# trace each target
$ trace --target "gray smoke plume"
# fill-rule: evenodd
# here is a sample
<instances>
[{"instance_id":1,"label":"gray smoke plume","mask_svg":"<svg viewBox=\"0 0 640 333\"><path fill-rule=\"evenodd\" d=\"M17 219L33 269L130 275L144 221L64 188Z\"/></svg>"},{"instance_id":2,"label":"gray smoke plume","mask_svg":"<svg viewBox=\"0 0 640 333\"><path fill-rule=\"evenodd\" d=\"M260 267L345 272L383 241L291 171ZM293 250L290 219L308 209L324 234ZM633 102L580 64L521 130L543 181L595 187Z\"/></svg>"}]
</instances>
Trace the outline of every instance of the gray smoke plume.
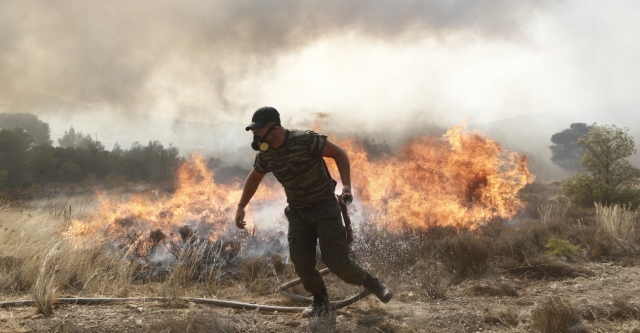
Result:
<instances>
[{"instance_id":1,"label":"gray smoke plume","mask_svg":"<svg viewBox=\"0 0 640 333\"><path fill-rule=\"evenodd\" d=\"M11 0L0 2L0 103L12 111L37 108L52 101L67 101L117 111L150 113L170 101L177 109L172 116L198 116L214 110L223 114L232 114L247 107L241 96L251 96L251 88L236 85L238 79L269 68L275 58L285 53L294 51L321 39L339 34L351 33L385 41L409 41L429 36L442 37L452 34L468 35L474 38L510 38L519 34L519 29L544 2L532 0L514 1L505 0L473 1L406 0L386 1L355 0L351 1L267 0L240 1L230 0L197 0L193 1L163 0L151 1L141 0L86 1L78 0Z\"/></svg>"}]
</instances>

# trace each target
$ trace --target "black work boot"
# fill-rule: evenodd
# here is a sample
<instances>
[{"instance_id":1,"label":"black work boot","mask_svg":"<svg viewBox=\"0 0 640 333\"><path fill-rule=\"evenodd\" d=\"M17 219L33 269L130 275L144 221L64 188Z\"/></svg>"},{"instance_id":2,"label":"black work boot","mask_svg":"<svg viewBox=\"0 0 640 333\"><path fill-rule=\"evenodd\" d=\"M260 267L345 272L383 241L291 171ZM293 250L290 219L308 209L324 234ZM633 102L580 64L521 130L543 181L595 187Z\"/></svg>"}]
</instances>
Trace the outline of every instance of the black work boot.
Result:
<instances>
[{"instance_id":1,"label":"black work boot","mask_svg":"<svg viewBox=\"0 0 640 333\"><path fill-rule=\"evenodd\" d=\"M313 295L314 301L313 299L312 307L310 315L314 317L322 317L329 316L330 312L330 306L329 297L326 289L322 289L321 293L315 294Z\"/></svg>"},{"instance_id":2,"label":"black work boot","mask_svg":"<svg viewBox=\"0 0 640 333\"><path fill-rule=\"evenodd\" d=\"M393 293L392 289L372 276L373 275L367 273L363 286L377 296L378 299L384 303L388 303L391 299L393 297Z\"/></svg>"}]
</instances>

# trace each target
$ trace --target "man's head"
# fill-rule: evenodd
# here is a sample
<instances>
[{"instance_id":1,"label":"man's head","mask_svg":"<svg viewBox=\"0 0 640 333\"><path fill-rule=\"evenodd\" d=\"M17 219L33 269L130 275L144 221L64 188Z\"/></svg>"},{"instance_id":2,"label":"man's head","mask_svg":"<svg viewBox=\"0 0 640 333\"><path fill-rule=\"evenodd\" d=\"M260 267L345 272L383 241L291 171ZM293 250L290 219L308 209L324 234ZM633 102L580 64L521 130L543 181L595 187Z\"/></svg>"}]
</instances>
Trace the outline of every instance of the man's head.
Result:
<instances>
[{"instance_id":1,"label":"man's head","mask_svg":"<svg viewBox=\"0 0 640 333\"><path fill-rule=\"evenodd\" d=\"M280 117L278 111L272 107L266 106L260 108L254 112L252 119L252 123L248 125L245 129L247 131L261 129L265 127L270 123L280 124Z\"/></svg>"}]
</instances>

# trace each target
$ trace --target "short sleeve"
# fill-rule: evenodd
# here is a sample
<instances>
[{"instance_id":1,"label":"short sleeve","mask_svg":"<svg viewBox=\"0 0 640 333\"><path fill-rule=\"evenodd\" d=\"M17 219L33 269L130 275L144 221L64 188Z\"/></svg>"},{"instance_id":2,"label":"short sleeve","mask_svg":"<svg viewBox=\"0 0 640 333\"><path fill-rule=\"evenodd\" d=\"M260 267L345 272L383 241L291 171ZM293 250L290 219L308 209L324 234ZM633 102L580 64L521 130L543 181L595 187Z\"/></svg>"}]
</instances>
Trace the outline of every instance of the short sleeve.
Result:
<instances>
[{"instance_id":1,"label":"short sleeve","mask_svg":"<svg viewBox=\"0 0 640 333\"><path fill-rule=\"evenodd\" d=\"M253 169L254 167L254 170L262 174L265 174L271 171L268 166L265 160L264 156L265 155L260 153L262 152L258 152L255 159Z\"/></svg>"},{"instance_id":2,"label":"short sleeve","mask_svg":"<svg viewBox=\"0 0 640 333\"><path fill-rule=\"evenodd\" d=\"M312 131L309 131L308 135L309 133L310 150L313 156L322 156L327 140L327 136L321 135Z\"/></svg>"}]
</instances>

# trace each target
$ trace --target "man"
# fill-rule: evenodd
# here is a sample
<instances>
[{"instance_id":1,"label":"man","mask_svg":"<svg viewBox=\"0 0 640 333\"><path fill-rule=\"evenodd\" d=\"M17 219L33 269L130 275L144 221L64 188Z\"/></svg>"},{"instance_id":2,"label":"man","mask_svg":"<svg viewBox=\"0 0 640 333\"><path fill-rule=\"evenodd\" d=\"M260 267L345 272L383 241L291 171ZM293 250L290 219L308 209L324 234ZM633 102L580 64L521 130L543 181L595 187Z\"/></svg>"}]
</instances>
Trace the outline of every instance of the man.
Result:
<instances>
[{"instance_id":1,"label":"man","mask_svg":"<svg viewBox=\"0 0 640 333\"><path fill-rule=\"evenodd\" d=\"M393 297L393 291L364 270L349 257L349 248L340 208L335 195L336 182L331 178L323 157L331 158L335 160L343 185L342 194L351 194L350 161L345 151L324 136L311 131L289 130L282 127L278 111L271 107L263 107L254 112L252 123L245 129L254 133L253 148L258 151L253 168L246 180L235 218L236 226L241 229L245 228L245 208L254 194L266 173L271 171L284 188L288 204L285 210L285 214L289 222L288 235L290 254L296 273L300 278L305 289L312 294L314 299L311 313L315 316L324 316L329 314L329 299L324 282L316 267L316 245L319 241L323 261L332 272L347 283L364 286L386 304Z\"/></svg>"}]
</instances>

